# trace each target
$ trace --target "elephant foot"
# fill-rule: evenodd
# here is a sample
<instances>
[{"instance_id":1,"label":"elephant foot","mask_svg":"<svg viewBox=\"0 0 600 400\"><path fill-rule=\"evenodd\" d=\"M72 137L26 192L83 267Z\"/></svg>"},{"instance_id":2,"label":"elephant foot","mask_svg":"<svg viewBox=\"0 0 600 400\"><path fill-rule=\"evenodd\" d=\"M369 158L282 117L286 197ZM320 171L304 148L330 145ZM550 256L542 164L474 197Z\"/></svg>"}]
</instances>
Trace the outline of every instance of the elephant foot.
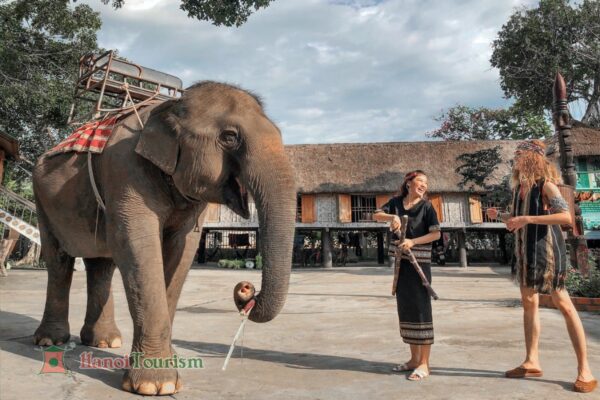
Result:
<instances>
[{"instance_id":1,"label":"elephant foot","mask_svg":"<svg viewBox=\"0 0 600 400\"><path fill-rule=\"evenodd\" d=\"M122 383L122 389L126 391L143 395L171 395L176 393L182 388L182 381L176 369L156 369L132 368L125 372Z\"/></svg>"},{"instance_id":2,"label":"elephant foot","mask_svg":"<svg viewBox=\"0 0 600 400\"><path fill-rule=\"evenodd\" d=\"M120 348L122 343L121 333L115 323L113 322L105 325L97 323L93 326L85 325L81 328L80 336L82 344L90 347L107 348Z\"/></svg>"},{"instance_id":3,"label":"elephant foot","mask_svg":"<svg viewBox=\"0 0 600 400\"><path fill-rule=\"evenodd\" d=\"M42 321L42 322L35 332L33 340L35 345L44 346L61 345L67 343L70 337L70 330L68 322L46 322Z\"/></svg>"}]
</instances>

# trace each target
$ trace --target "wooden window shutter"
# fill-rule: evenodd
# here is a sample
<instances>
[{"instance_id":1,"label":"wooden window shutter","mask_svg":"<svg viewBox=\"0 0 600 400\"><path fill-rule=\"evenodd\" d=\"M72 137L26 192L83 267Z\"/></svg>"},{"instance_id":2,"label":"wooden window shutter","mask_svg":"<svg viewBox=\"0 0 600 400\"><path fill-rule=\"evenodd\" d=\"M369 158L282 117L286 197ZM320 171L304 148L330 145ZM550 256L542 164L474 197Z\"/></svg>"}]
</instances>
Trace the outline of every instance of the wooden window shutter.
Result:
<instances>
[{"instance_id":1,"label":"wooden window shutter","mask_svg":"<svg viewBox=\"0 0 600 400\"><path fill-rule=\"evenodd\" d=\"M470 211L471 223L476 224L483 223L483 217L482 213L481 200L479 195L475 194L471 194L469 197L469 205Z\"/></svg>"},{"instance_id":2,"label":"wooden window shutter","mask_svg":"<svg viewBox=\"0 0 600 400\"><path fill-rule=\"evenodd\" d=\"M440 223L444 221L443 208L443 199L441 194L429 194L428 197L433 207L436 212L438 219Z\"/></svg>"},{"instance_id":3,"label":"wooden window shutter","mask_svg":"<svg viewBox=\"0 0 600 400\"><path fill-rule=\"evenodd\" d=\"M376 209L381 209L381 207L387 203L393 196L392 194L385 194L383 195L377 195L376 198Z\"/></svg>"},{"instance_id":4,"label":"wooden window shutter","mask_svg":"<svg viewBox=\"0 0 600 400\"><path fill-rule=\"evenodd\" d=\"M312 223L316 222L316 214L315 199L315 195L309 194L301 194L301 208L302 206L301 221L303 223Z\"/></svg>"},{"instance_id":5,"label":"wooden window shutter","mask_svg":"<svg viewBox=\"0 0 600 400\"><path fill-rule=\"evenodd\" d=\"M339 222L343 223L347 223L352 222L351 196L347 194L338 194L338 202Z\"/></svg>"},{"instance_id":6,"label":"wooden window shutter","mask_svg":"<svg viewBox=\"0 0 600 400\"><path fill-rule=\"evenodd\" d=\"M207 215L205 221L208 222L219 222L220 220L220 204L214 203L209 203L208 208Z\"/></svg>"}]
</instances>

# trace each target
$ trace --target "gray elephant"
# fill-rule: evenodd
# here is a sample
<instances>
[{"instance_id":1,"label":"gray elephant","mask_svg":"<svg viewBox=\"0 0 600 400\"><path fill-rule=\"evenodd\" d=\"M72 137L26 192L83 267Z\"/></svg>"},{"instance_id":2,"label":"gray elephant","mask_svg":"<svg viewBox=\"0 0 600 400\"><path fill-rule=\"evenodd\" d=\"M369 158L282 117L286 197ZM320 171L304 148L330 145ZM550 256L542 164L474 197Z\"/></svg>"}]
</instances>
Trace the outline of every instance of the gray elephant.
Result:
<instances>
[{"instance_id":1,"label":"gray elephant","mask_svg":"<svg viewBox=\"0 0 600 400\"><path fill-rule=\"evenodd\" d=\"M74 152L40 157L34 171L34 187L42 244L42 252L48 273L47 299L42 321L34 336L36 345L64 344L70 337L68 320L69 292L72 279L74 257L83 257L86 265L88 300L84 326L81 330L82 343L90 346L117 347L121 345L121 336L114 320L111 281L115 266L120 269L134 326L133 352L143 353L142 359L153 357L167 358L172 356L171 338L173 319L181 289L197 248L203 220L209 202L225 204L244 218L250 217L245 187L255 200L260 226L260 251L264 256L261 290L249 318L256 322L268 322L279 313L285 303L290 273L296 196L293 170L285 154L280 131L265 115L260 100L255 96L237 87L215 82L201 82L187 89L182 97L141 111L142 128L134 114L116 125L103 153L93 156L93 171L100 196L107 208L99 213L87 165L87 154ZM123 380L123 389L142 394L172 394L180 389L181 383L176 369L139 369L126 370Z\"/></svg>"}]
</instances>

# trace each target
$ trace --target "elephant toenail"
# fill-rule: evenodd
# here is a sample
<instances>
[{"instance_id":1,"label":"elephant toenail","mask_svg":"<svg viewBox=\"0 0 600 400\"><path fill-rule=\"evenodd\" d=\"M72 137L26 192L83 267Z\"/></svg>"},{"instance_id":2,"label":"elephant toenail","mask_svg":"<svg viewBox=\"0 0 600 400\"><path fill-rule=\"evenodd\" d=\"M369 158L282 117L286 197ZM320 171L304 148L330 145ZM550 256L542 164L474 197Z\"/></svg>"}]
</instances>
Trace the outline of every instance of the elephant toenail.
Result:
<instances>
[{"instance_id":1,"label":"elephant toenail","mask_svg":"<svg viewBox=\"0 0 600 400\"><path fill-rule=\"evenodd\" d=\"M157 394L157 388L153 383L145 382L140 384L137 390L138 394L149 395L153 395Z\"/></svg>"},{"instance_id":2,"label":"elephant toenail","mask_svg":"<svg viewBox=\"0 0 600 400\"><path fill-rule=\"evenodd\" d=\"M160 395L168 394L172 394L175 393L176 389L175 384L173 383L164 383L161 388L159 392Z\"/></svg>"},{"instance_id":3,"label":"elephant toenail","mask_svg":"<svg viewBox=\"0 0 600 400\"><path fill-rule=\"evenodd\" d=\"M122 389L129 392L132 392L133 390L130 380L127 378L125 378L122 383Z\"/></svg>"}]
</instances>

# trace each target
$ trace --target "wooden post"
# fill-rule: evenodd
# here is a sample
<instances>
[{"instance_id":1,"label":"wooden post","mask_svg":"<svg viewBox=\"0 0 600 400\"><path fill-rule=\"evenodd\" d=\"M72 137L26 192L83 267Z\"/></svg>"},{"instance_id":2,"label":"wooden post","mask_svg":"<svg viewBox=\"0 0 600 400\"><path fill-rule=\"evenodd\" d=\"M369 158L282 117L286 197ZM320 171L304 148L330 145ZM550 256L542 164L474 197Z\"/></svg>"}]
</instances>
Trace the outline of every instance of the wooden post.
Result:
<instances>
[{"instance_id":1,"label":"wooden post","mask_svg":"<svg viewBox=\"0 0 600 400\"><path fill-rule=\"evenodd\" d=\"M4 165L5 159L5 154L4 150L0 148L0 184L4 183L3 182Z\"/></svg>"},{"instance_id":2,"label":"wooden post","mask_svg":"<svg viewBox=\"0 0 600 400\"><path fill-rule=\"evenodd\" d=\"M567 104L567 98L566 85L564 79L558 72L555 79L553 90L554 100L553 120L558 141L559 147L561 172L564 183L576 189L577 179L572 147L570 117ZM586 241L583 235L583 222L579 205L575 202L575 220L577 235L572 230L569 230L567 240L569 247L571 265L579 270L583 275L589 271L588 264L588 250Z\"/></svg>"},{"instance_id":3,"label":"wooden post","mask_svg":"<svg viewBox=\"0 0 600 400\"><path fill-rule=\"evenodd\" d=\"M466 234L465 230L459 230L458 232L457 230L458 247L460 266L462 268L467 268L468 264L467 260L466 241Z\"/></svg>"},{"instance_id":4,"label":"wooden post","mask_svg":"<svg viewBox=\"0 0 600 400\"><path fill-rule=\"evenodd\" d=\"M509 263L509 259L508 254L506 242L506 235L504 231L502 231L498 234L499 236L499 245L501 253L501 263L505 265Z\"/></svg>"},{"instance_id":5,"label":"wooden post","mask_svg":"<svg viewBox=\"0 0 600 400\"><path fill-rule=\"evenodd\" d=\"M199 247L197 251L197 263L201 264L205 264L206 262L206 238L207 234L206 230L203 229L201 234L201 238L199 243Z\"/></svg>"},{"instance_id":6,"label":"wooden post","mask_svg":"<svg viewBox=\"0 0 600 400\"><path fill-rule=\"evenodd\" d=\"M332 250L330 232L329 228L325 228L322 232L322 264L323 268L333 268L332 255Z\"/></svg>"},{"instance_id":7,"label":"wooden post","mask_svg":"<svg viewBox=\"0 0 600 400\"><path fill-rule=\"evenodd\" d=\"M378 231L377 232L377 254L378 264L382 266L385 262L384 238L384 232L380 230Z\"/></svg>"},{"instance_id":8,"label":"wooden post","mask_svg":"<svg viewBox=\"0 0 600 400\"><path fill-rule=\"evenodd\" d=\"M5 268L5 263L14 249L20 235L17 231L7 228L9 230L7 238L0 240L0 276L7 276L7 272Z\"/></svg>"}]
</instances>

